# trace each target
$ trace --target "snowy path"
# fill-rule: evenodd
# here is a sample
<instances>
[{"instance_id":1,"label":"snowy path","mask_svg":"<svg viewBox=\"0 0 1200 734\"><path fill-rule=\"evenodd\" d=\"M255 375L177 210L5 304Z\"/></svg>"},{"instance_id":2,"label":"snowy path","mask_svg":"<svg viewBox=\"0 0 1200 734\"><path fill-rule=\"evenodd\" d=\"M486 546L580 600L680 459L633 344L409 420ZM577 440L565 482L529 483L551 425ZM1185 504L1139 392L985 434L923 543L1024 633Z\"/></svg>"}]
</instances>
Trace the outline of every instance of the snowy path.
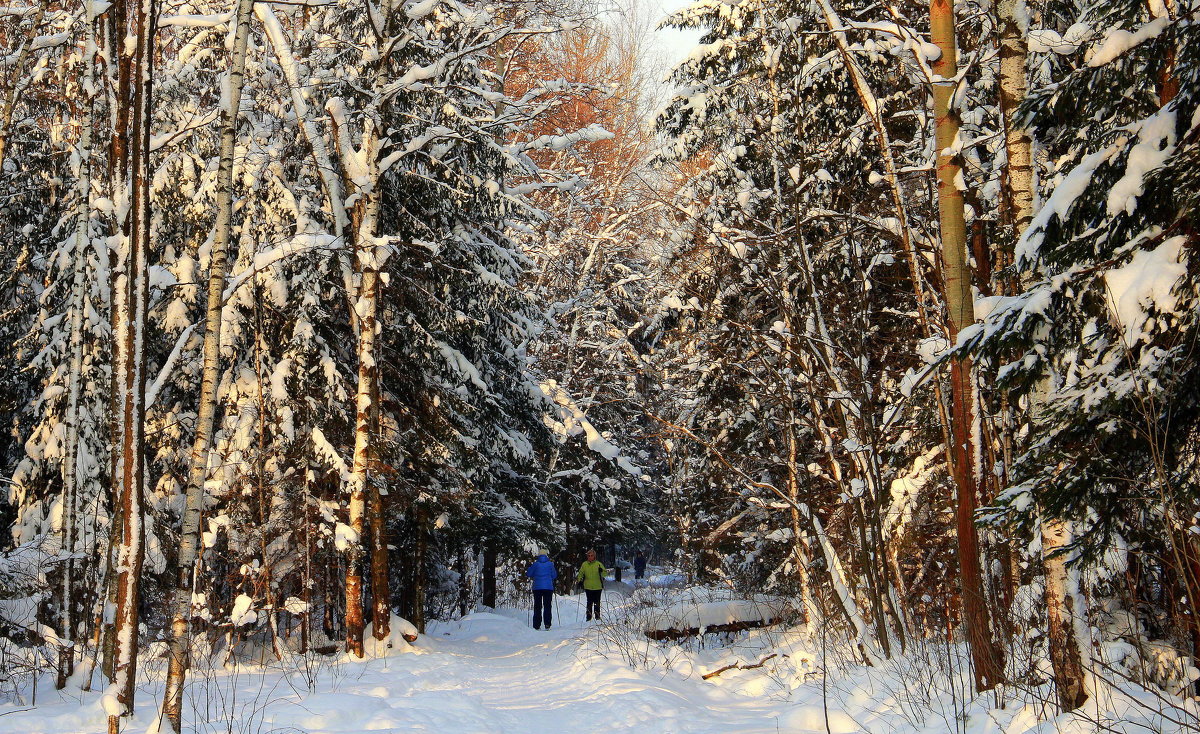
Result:
<instances>
[{"instance_id":1,"label":"snowy path","mask_svg":"<svg viewBox=\"0 0 1200 734\"><path fill-rule=\"evenodd\" d=\"M621 662L586 655L575 636L581 631L573 626L542 633L527 629L502 616L476 615L458 629L448 628L442 640L430 643L439 652L422 658L414 667L407 663L404 678L420 682L410 689L411 699L392 704L421 711L433 725L442 714L432 712L446 692L451 692L477 714L470 731L516 733L564 731L571 732L775 732L777 711L763 702L730 694L707 683L632 670Z\"/></svg>"},{"instance_id":2,"label":"snowy path","mask_svg":"<svg viewBox=\"0 0 1200 734\"><path fill-rule=\"evenodd\" d=\"M767 668L727 672L705 683L700 675L734 661L758 659L764 648L724 647L688 653L654 647L670 657L672 668L632 669L622 660L598 655L592 629L580 620L581 601L575 597L560 598L553 631L533 631L526 610L505 609L432 626L415 647L402 643L389 655L361 661L319 656L294 661L271 669L246 665L192 675L185 697L185 734L347 734L423 732L437 734L820 734L1091 734L1101 719L1112 732L1184 731L1157 712L1155 698L1136 701L1112 690L1106 694L1102 719L1064 717L1043 723L1045 696L996 708L988 695L971 702L968 721L961 721L963 680L955 691L928 661L915 657L871 668L852 666L822 684L821 678L787 681L788 673ZM106 721L97 693L57 693L43 678L35 708L0 703L0 734L104 734ZM122 730L131 734L149 733L161 693L161 670L141 677L136 716ZM786 642L784 633L765 631L791 666L812 664L812 652ZM621 602L611 594L605 603Z\"/></svg>"},{"instance_id":3,"label":"snowy path","mask_svg":"<svg viewBox=\"0 0 1200 734\"><path fill-rule=\"evenodd\" d=\"M554 630L532 631L525 613L514 610L470 616L461 621L432 626L416 650L362 662L327 664L316 674L315 690L310 691L303 673L254 668L197 678L189 688L186 721L207 721L187 732L253 734L348 734L362 732L437 732L441 734L536 734L540 732L745 733L805 732L807 727L796 728L793 709L781 701L762 696L746 696L676 673L634 670L621 661L600 657L582 642L587 629L579 620L580 602L570 597L561 599ZM0 731L24 734L89 734L103 731L103 714L95 693L65 697L42 688L36 710L0 704ZM142 734L151 725L160 685L146 681L140 691L137 715L126 731Z\"/></svg>"}]
</instances>

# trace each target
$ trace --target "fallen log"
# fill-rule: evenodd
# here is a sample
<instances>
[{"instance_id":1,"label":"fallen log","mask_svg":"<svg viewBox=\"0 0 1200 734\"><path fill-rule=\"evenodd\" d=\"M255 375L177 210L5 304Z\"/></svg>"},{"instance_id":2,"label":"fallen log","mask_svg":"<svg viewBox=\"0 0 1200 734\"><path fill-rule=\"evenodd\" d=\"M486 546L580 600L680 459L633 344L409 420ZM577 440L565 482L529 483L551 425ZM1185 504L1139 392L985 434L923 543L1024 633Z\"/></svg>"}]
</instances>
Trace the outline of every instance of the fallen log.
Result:
<instances>
[{"instance_id":1,"label":"fallen log","mask_svg":"<svg viewBox=\"0 0 1200 734\"><path fill-rule=\"evenodd\" d=\"M646 630L644 634L650 639L657 641L677 640L709 633L722 633L735 632L764 627L778 623L780 619L772 618L767 620L754 620L708 625L702 628L696 627Z\"/></svg>"},{"instance_id":2,"label":"fallen log","mask_svg":"<svg viewBox=\"0 0 1200 734\"><path fill-rule=\"evenodd\" d=\"M654 616L643 626L646 636L654 640L674 640L714 632L736 632L778 623L785 616L786 606L779 600L732 599L723 601L699 602L682 601L654 611Z\"/></svg>"}]
</instances>

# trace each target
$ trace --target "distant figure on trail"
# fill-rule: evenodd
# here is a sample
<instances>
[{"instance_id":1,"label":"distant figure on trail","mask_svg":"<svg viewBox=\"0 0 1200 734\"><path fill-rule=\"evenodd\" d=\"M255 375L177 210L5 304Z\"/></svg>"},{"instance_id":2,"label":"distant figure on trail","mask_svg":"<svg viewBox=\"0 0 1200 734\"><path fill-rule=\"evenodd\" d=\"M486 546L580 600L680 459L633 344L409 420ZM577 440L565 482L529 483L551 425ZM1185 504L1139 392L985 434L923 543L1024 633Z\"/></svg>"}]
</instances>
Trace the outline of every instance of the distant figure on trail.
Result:
<instances>
[{"instance_id":1,"label":"distant figure on trail","mask_svg":"<svg viewBox=\"0 0 1200 734\"><path fill-rule=\"evenodd\" d=\"M557 575L555 566L544 549L539 549L536 559L527 570L525 575L532 579L533 607L533 616L532 625L535 630L540 629L544 620L546 630L550 630L552 623L552 600L554 585Z\"/></svg>"},{"instance_id":2,"label":"distant figure on trail","mask_svg":"<svg viewBox=\"0 0 1200 734\"><path fill-rule=\"evenodd\" d=\"M594 616L598 621L600 616L600 604L604 580L607 570L601 562L596 559L596 550L589 550L586 555L587 559L581 566L577 575L577 580L582 584L586 597L586 620L590 621Z\"/></svg>"},{"instance_id":3,"label":"distant figure on trail","mask_svg":"<svg viewBox=\"0 0 1200 734\"><path fill-rule=\"evenodd\" d=\"M635 580L639 580L644 578L647 562L643 552L639 550L634 561Z\"/></svg>"}]
</instances>

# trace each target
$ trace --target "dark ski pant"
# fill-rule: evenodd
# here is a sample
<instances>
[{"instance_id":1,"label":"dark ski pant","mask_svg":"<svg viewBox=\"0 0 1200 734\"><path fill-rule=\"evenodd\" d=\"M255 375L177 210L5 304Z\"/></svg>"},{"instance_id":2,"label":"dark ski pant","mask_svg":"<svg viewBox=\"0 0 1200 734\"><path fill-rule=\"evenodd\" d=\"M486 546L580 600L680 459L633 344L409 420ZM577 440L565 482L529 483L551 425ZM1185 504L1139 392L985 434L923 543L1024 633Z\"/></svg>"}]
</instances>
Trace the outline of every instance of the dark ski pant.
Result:
<instances>
[{"instance_id":1,"label":"dark ski pant","mask_svg":"<svg viewBox=\"0 0 1200 734\"><path fill-rule=\"evenodd\" d=\"M594 617L598 620L600 617L600 604L602 593L602 589L595 590L585 589L586 601L586 620L590 620Z\"/></svg>"},{"instance_id":2,"label":"dark ski pant","mask_svg":"<svg viewBox=\"0 0 1200 734\"><path fill-rule=\"evenodd\" d=\"M540 629L543 619L548 630L552 624L552 600L553 590L533 590L533 629Z\"/></svg>"}]
</instances>

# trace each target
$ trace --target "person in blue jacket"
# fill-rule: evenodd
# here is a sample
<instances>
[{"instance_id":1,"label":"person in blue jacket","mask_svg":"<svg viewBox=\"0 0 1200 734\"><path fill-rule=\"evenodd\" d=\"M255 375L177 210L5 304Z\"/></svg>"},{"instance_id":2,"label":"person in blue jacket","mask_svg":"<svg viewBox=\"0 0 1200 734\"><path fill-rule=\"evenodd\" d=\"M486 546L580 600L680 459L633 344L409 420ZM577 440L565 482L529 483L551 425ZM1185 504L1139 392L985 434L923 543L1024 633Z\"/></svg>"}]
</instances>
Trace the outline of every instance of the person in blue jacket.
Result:
<instances>
[{"instance_id":1,"label":"person in blue jacket","mask_svg":"<svg viewBox=\"0 0 1200 734\"><path fill-rule=\"evenodd\" d=\"M634 561L635 580L639 580L644 579L644 577L647 565L647 560L643 552L639 550Z\"/></svg>"},{"instance_id":2,"label":"person in blue jacket","mask_svg":"<svg viewBox=\"0 0 1200 734\"><path fill-rule=\"evenodd\" d=\"M556 568L544 549L539 549L537 557L527 570L525 575L532 579L534 611L532 624L534 629L540 629L543 619L547 630L551 629L552 619L552 600L554 585L557 575Z\"/></svg>"}]
</instances>

